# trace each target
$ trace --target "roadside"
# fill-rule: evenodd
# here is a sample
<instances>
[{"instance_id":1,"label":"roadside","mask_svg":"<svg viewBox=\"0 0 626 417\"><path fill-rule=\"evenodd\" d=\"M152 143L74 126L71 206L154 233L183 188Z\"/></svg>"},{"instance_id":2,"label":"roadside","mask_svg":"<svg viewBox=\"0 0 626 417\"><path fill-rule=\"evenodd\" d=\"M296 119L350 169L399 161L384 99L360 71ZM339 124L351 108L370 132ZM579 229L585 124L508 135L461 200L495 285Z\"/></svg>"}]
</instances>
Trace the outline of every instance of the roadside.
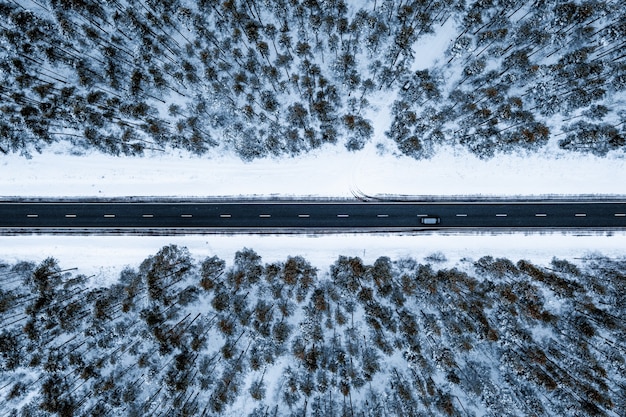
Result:
<instances>
[{"instance_id":1,"label":"roadside","mask_svg":"<svg viewBox=\"0 0 626 417\"><path fill-rule=\"evenodd\" d=\"M349 234L323 235L192 235L160 236L83 236L37 235L0 236L1 260L7 262L26 260L38 262L50 256L55 257L66 267L78 267L78 272L92 277L91 285L104 285L106 280L117 279L117 274L127 266L135 266L148 256L154 254L163 246L170 244L188 247L191 253L198 258L216 255L225 260L233 260L235 252L245 247L252 248L262 257L265 263L283 260L288 256L302 255L314 266L323 271L341 255L361 257L365 263L373 263L379 256L388 256L393 259L411 257L424 262L433 262L424 259L435 254L443 254L446 261L441 265L448 267L461 267L468 262L486 255L497 257L506 257L512 260L527 259L535 263L546 264L554 257L573 260L591 253L601 253L609 257L622 257L626 241L626 232L597 233L587 232L566 233L556 232L537 234L447 234L431 233L422 235L408 234Z\"/></svg>"},{"instance_id":2,"label":"roadside","mask_svg":"<svg viewBox=\"0 0 626 417\"><path fill-rule=\"evenodd\" d=\"M282 159L266 158L247 163L231 155L205 159L180 152L167 155L157 154L139 158L120 158L93 152L82 156L48 152L27 160L17 155L5 155L0 163L0 197L80 197L85 198L146 197L203 198L236 197L271 199L277 198L352 198L356 195L434 196L445 197L505 197L602 195L619 196L624 194L623 185L626 181L626 162L621 154L611 154L604 158L587 155L534 153L502 155L490 160L481 160L461 149L453 148L439 152L431 159L418 161L408 157L395 155L392 151L373 142L357 153L338 148L327 148L295 158Z\"/></svg>"}]
</instances>

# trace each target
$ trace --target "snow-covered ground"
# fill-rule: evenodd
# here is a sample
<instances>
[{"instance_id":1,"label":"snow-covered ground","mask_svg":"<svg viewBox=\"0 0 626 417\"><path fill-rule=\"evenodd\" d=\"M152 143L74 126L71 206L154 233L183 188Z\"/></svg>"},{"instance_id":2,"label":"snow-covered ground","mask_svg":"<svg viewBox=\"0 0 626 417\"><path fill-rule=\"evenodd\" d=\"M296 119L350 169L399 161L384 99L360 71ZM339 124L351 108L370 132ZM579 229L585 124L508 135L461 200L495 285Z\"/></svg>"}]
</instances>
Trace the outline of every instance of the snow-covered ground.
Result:
<instances>
[{"instance_id":1,"label":"snow-covered ground","mask_svg":"<svg viewBox=\"0 0 626 417\"><path fill-rule=\"evenodd\" d=\"M245 162L234 156L198 157L183 153L157 154L140 158L119 158L95 152L80 156L68 155L66 150L35 155L29 160L14 154L0 158L0 196L57 197L183 196L188 197L234 196L329 197L352 198L355 191L370 195L389 194L447 196L465 195L484 196L507 196L576 195L585 194L624 195L626 179L626 161L621 154L611 154L604 158L566 153L555 148L554 152L501 155L489 160L482 160L460 148L442 149L432 159L419 161L392 153L395 145L380 135L362 151L354 153L338 147L319 150L299 157L278 159L268 158Z\"/></svg>"},{"instance_id":2,"label":"snow-covered ground","mask_svg":"<svg viewBox=\"0 0 626 417\"><path fill-rule=\"evenodd\" d=\"M392 260L408 256L421 261L437 252L443 253L447 260L442 266L462 266L463 259L476 260L485 255L508 258L514 261L524 258L539 264L548 264L553 257L569 259L575 263L575 258L583 257L591 253L600 253L610 257L623 257L626 244L626 232L617 232L610 234L570 234L552 233L548 234L448 235L381 235L351 234L311 236L301 235L262 236L258 235L234 235L128 236L0 236L0 260L11 262L22 260L40 261L49 256L56 257L64 268L78 268L78 272L92 277L92 285L103 285L117 279L117 273L126 266L137 267L142 260L158 251L161 247L171 243L188 247L191 253L199 259L215 254L230 264L236 252L244 247L252 248L262 257L264 262L283 261L289 256L301 255L324 273L339 255L358 256L371 265L379 256L389 256Z\"/></svg>"}]
</instances>

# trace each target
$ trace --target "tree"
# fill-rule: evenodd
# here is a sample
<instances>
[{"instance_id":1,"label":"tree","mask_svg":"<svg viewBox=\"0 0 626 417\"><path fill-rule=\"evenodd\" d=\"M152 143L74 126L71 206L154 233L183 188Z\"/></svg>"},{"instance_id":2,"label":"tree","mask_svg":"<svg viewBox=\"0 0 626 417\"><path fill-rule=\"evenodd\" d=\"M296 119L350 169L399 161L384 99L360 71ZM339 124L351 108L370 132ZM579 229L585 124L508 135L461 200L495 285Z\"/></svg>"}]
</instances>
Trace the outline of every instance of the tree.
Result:
<instances>
[{"instance_id":1,"label":"tree","mask_svg":"<svg viewBox=\"0 0 626 417\"><path fill-rule=\"evenodd\" d=\"M364 377L366 381L371 381L375 374L381 370L379 362L379 356L374 348L368 346L361 350L362 356L362 368L364 373Z\"/></svg>"},{"instance_id":2,"label":"tree","mask_svg":"<svg viewBox=\"0 0 626 417\"><path fill-rule=\"evenodd\" d=\"M2 359L0 362L0 370L5 371L11 371L17 368L22 360L22 350L18 338L13 334L5 329L0 334L0 358Z\"/></svg>"},{"instance_id":3,"label":"tree","mask_svg":"<svg viewBox=\"0 0 626 417\"><path fill-rule=\"evenodd\" d=\"M285 321L281 320L274 325L273 330L273 335L275 340L279 346L285 343L289 338L290 334L292 330L291 326Z\"/></svg>"},{"instance_id":4,"label":"tree","mask_svg":"<svg viewBox=\"0 0 626 417\"><path fill-rule=\"evenodd\" d=\"M304 106L298 102L289 106L287 110L287 121L291 123L295 127L302 129L306 128L308 124L308 112Z\"/></svg>"},{"instance_id":5,"label":"tree","mask_svg":"<svg viewBox=\"0 0 626 417\"><path fill-rule=\"evenodd\" d=\"M219 279L222 275L225 269L225 261L221 259L216 256L213 256L209 258L208 257L202 262L201 269L201 277L200 286L205 290L209 291L213 289L217 284Z\"/></svg>"},{"instance_id":6,"label":"tree","mask_svg":"<svg viewBox=\"0 0 626 417\"><path fill-rule=\"evenodd\" d=\"M263 379L263 377L259 378L261 379L257 379L252 382L250 388L249 387L249 392L252 398L258 401L264 399L265 395L265 385Z\"/></svg>"},{"instance_id":7,"label":"tree","mask_svg":"<svg viewBox=\"0 0 626 417\"><path fill-rule=\"evenodd\" d=\"M61 283L61 270L56 259L49 257L40 263L31 275L27 276L24 280L26 285L36 291L41 297L51 297L54 293L56 289Z\"/></svg>"},{"instance_id":8,"label":"tree","mask_svg":"<svg viewBox=\"0 0 626 417\"><path fill-rule=\"evenodd\" d=\"M289 365L283 372L283 377L285 381L282 395L282 399L289 408L293 408L300 398L300 394L298 388L298 383L297 374Z\"/></svg>"},{"instance_id":9,"label":"tree","mask_svg":"<svg viewBox=\"0 0 626 417\"><path fill-rule=\"evenodd\" d=\"M298 302L302 302L306 297L316 277L317 272L317 268L312 267L309 262L300 256L289 256L283 266L283 279L286 284L296 289L297 299Z\"/></svg>"},{"instance_id":10,"label":"tree","mask_svg":"<svg viewBox=\"0 0 626 417\"><path fill-rule=\"evenodd\" d=\"M232 288L236 290L240 288L249 288L250 285L256 283L262 277L263 269L261 262L261 258L253 249L245 248L236 252L233 267L227 274L227 280Z\"/></svg>"},{"instance_id":11,"label":"tree","mask_svg":"<svg viewBox=\"0 0 626 417\"><path fill-rule=\"evenodd\" d=\"M141 293L145 288L142 280L142 276L134 270L126 267L120 274L120 279L119 277L120 284L124 286L125 297L122 301L122 311L127 312L133 307L134 307L135 297Z\"/></svg>"},{"instance_id":12,"label":"tree","mask_svg":"<svg viewBox=\"0 0 626 417\"><path fill-rule=\"evenodd\" d=\"M352 257L340 256L331 268L331 275L334 284L340 288L349 292L355 295L360 286L360 280L365 278L366 269L359 257Z\"/></svg>"},{"instance_id":13,"label":"tree","mask_svg":"<svg viewBox=\"0 0 626 417\"><path fill-rule=\"evenodd\" d=\"M379 294L383 296L387 296L391 293L392 289L392 279L393 275L392 270L392 265L391 261L389 257L379 257L374 263L374 264L370 271L372 278L377 289Z\"/></svg>"},{"instance_id":14,"label":"tree","mask_svg":"<svg viewBox=\"0 0 626 417\"><path fill-rule=\"evenodd\" d=\"M140 271L145 277L149 297L153 300L168 305L172 303L176 294L174 286L186 277L193 267L193 263L188 250L184 247L180 248L176 245L170 245L162 248L157 254L146 259L140 266Z\"/></svg>"},{"instance_id":15,"label":"tree","mask_svg":"<svg viewBox=\"0 0 626 417\"><path fill-rule=\"evenodd\" d=\"M582 121L574 124L566 128L567 134L566 138L559 141L559 147L565 149L591 153L600 156L604 156L610 151L619 149L626 145L626 137L611 125L605 124L592 124Z\"/></svg>"},{"instance_id":16,"label":"tree","mask_svg":"<svg viewBox=\"0 0 626 417\"><path fill-rule=\"evenodd\" d=\"M67 417L74 415L76 405L70 394L70 388L62 377L58 373L53 373L45 378L41 385L41 389L40 391L41 397L40 408L51 413L56 413L60 416Z\"/></svg>"}]
</instances>

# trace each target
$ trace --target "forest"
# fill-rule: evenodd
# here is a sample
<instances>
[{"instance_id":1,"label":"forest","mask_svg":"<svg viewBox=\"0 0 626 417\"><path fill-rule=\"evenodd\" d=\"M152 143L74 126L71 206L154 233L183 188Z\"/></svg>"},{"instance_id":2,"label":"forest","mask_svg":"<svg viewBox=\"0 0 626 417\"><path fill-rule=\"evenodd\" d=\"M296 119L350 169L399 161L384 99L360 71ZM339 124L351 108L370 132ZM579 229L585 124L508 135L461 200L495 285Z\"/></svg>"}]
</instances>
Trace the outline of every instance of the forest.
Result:
<instances>
[{"instance_id":1,"label":"forest","mask_svg":"<svg viewBox=\"0 0 626 417\"><path fill-rule=\"evenodd\" d=\"M453 267L444 267L446 255L438 252L423 259L378 257L371 265L354 256L341 256L322 270L300 256L288 256L282 261L265 262L252 248L241 248L229 262L216 256L197 258L184 247L169 245L102 285L52 258L36 262L0 263L0 408L6 416L469 416L496 415L622 416L626 414L626 261L596 254L570 260L554 258L546 264L486 256L476 260L462 259Z\"/></svg>"},{"instance_id":2,"label":"forest","mask_svg":"<svg viewBox=\"0 0 626 417\"><path fill-rule=\"evenodd\" d=\"M541 150L551 141L562 150L605 155L612 151L623 151L626 141L624 101L626 82L626 10L619 0L366 0L0 0L0 75L0 154L18 153L27 157L59 143L66 144L66 152L79 153L94 150L115 155L138 155L183 149L193 154L213 156L229 152L245 160L298 155L325 146L341 146L357 152L376 135L394 141L398 153L425 159L445 145L461 146L484 158L517 150ZM451 39L435 63L423 69L416 48L420 41L441 33Z\"/></svg>"}]
</instances>

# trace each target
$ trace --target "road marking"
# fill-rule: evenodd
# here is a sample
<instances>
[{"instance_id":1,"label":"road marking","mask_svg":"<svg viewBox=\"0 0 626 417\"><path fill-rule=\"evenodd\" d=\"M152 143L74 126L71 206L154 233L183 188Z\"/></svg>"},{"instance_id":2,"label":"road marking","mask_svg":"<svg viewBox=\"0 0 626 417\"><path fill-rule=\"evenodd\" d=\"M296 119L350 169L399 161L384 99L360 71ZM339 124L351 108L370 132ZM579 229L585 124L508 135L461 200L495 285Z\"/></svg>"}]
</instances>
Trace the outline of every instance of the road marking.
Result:
<instances>
[{"instance_id":1,"label":"road marking","mask_svg":"<svg viewBox=\"0 0 626 417\"><path fill-rule=\"evenodd\" d=\"M386 218L390 216L387 214L378 214L377 217L380 218Z\"/></svg>"},{"instance_id":2,"label":"road marking","mask_svg":"<svg viewBox=\"0 0 626 417\"><path fill-rule=\"evenodd\" d=\"M27 218L38 218L38 214L27 214Z\"/></svg>"},{"instance_id":3,"label":"road marking","mask_svg":"<svg viewBox=\"0 0 626 417\"><path fill-rule=\"evenodd\" d=\"M418 214L417 217L426 217L429 215L425 214Z\"/></svg>"},{"instance_id":4,"label":"road marking","mask_svg":"<svg viewBox=\"0 0 626 417\"><path fill-rule=\"evenodd\" d=\"M231 218L231 215L229 214L220 214L220 218Z\"/></svg>"},{"instance_id":5,"label":"road marking","mask_svg":"<svg viewBox=\"0 0 626 417\"><path fill-rule=\"evenodd\" d=\"M262 218L269 218L272 216L269 214L260 214L259 217Z\"/></svg>"},{"instance_id":6,"label":"road marking","mask_svg":"<svg viewBox=\"0 0 626 417\"><path fill-rule=\"evenodd\" d=\"M337 217L342 218L346 218L350 216L347 214L337 214Z\"/></svg>"},{"instance_id":7,"label":"road marking","mask_svg":"<svg viewBox=\"0 0 626 417\"><path fill-rule=\"evenodd\" d=\"M539 213L535 214L535 217L547 217L547 214L543 213Z\"/></svg>"},{"instance_id":8,"label":"road marking","mask_svg":"<svg viewBox=\"0 0 626 417\"><path fill-rule=\"evenodd\" d=\"M574 215L576 216L574 217L586 217L586 213L578 213Z\"/></svg>"},{"instance_id":9,"label":"road marking","mask_svg":"<svg viewBox=\"0 0 626 417\"><path fill-rule=\"evenodd\" d=\"M456 217L467 217L467 214L456 214Z\"/></svg>"},{"instance_id":10,"label":"road marking","mask_svg":"<svg viewBox=\"0 0 626 417\"><path fill-rule=\"evenodd\" d=\"M155 216L152 214L143 214L142 217L145 218L152 218Z\"/></svg>"},{"instance_id":11,"label":"road marking","mask_svg":"<svg viewBox=\"0 0 626 417\"><path fill-rule=\"evenodd\" d=\"M75 214L66 214L65 217L68 218L75 218L78 216Z\"/></svg>"},{"instance_id":12,"label":"road marking","mask_svg":"<svg viewBox=\"0 0 626 417\"><path fill-rule=\"evenodd\" d=\"M496 214L496 217L507 217L507 214Z\"/></svg>"},{"instance_id":13,"label":"road marking","mask_svg":"<svg viewBox=\"0 0 626 417\"><path fill-rule=\"evenodd\" d=\"M117 216L114 214L104 214L104 218L114 218Z\"/></svg>"},{"instance_id":14,"label":"road marking","mask_svg":"<svg viewBox=\"0 0 626 417\"><path fill-rule=\"evenodd\" d=\"M308 218L311 216L308 214L299 214L298 217L301 218Z\"/></svg>"},{"instance_id":15,"label":"road marking","mask_svg":"<svg viewBox=\"0 0 626 417\"><path fill-rule=\"evenodd\" d=\"M181 218L191 218L194 217L190 214L181 214Z\"/></svg>"},{"instance_id":16,"label":"road marking","mask_svg":"<svg viewBox=\"0 0 626 417\"><path fill-rule=\"evenodd\" d=\"M617 213L616 212L615 217L626 217L626 213Z\"/></svg>"}]
</instances>

